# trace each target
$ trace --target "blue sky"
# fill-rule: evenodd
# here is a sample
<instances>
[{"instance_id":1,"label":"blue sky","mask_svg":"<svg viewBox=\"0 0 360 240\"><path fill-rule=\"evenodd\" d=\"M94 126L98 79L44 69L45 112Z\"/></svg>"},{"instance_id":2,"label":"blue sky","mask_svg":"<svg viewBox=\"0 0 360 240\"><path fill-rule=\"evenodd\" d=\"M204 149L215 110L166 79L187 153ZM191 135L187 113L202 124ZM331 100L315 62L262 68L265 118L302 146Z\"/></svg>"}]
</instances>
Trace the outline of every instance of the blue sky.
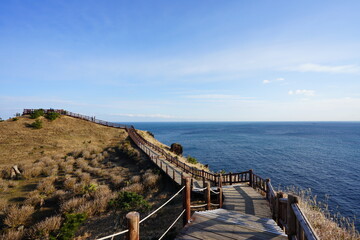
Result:
<instances>
[{"instance_id":1,"label":"blue sky","mask_svg":"<svg viewBox=\"0 0 360 240\"><path fill-rule=\"evenodd\" d=\"M2 1L0 8L0 117L5 119L26 108L61 108L111 121L360 121L360 1L139 1L23 1Z\"/></svg>"}]
</instances>

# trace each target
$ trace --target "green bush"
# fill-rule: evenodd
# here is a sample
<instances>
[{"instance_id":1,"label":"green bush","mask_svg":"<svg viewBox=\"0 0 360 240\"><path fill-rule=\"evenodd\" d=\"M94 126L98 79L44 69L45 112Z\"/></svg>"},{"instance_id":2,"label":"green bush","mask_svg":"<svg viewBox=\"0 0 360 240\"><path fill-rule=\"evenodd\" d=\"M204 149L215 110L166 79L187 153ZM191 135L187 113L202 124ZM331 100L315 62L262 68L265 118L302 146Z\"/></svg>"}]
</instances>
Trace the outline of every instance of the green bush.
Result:
<instances>
[{"instance_id":1,"label":"green bush","mask_svg":"<svg viewBox=\"0 0 360 240\"><path fill-rule=\"evenodd\" d=\"M44 116L44 110L42 109L37 109L35 110L30 114L30 118L33 119L35 119L41 116Z\"/></svg>"},{"instance_id":2,"label":"green bush","mask_svg":"<svg viewBox=\"0 0 360 240\"><path fill-rule=\"evenodd\" d=\"M48 112L45 116L46 118L52 121L60 117L60 114L56 112Z\"/></svg>"},{"instance_id":3,"label":"green bush","mask_svg":"<svg viewBox=\"0 0 360 240\"><path fill-rule=\"evenodd\" d=\"M189 156L187 158L187 162L191 163L192 164L197 164L198 162L196 158Z\"/></svg>"},{"instance_id":4,"label":"green bush","mask_svg":"<svg viewBox=\"0 0 360 240\"><path fill-rule=\"evenodd\" d=\"M72 213L74 214L65 214L65 220L57 235L53 234L50 238L52 240L66 240L73 239L74 236L77 230L80 226L87 218L86 214L80 213L82 214L78 214Z\"/></svg>"},{"instance_id":5,"label":"green bush","mask_svg":"<svg viewBox=\"0 0 360 240\"><path fill-rule=\"evenodd\" d=\"M120 192L116 198L111 200L109 203L110 207L112 207L116 210L129 211L135 211L144 212L150 209L150 204L145 200L144 200L142 196L138 194L137 193L124 191L125 192Z\"/></svg>"},{"instance_id":6,"label":"green bush","mask_svg":"<svg viewBox=\"0 0 360 240\"><path fill-rule=\"evenodd\" d=\"M41 129L43 126L43 122L41 120L37 119L31 124L30 123L30 127L34 128L35 129Z\"/></svg>"},{"instance_id":7,"label":"green bush","mask_svg":"<svg viewBox=\"0 0 360 240\"><path fill-rule=\"evenodd\" d=\"M16 121L20 120L16 117L12 118L12 121Z\"/></svg>"}]
</instances>

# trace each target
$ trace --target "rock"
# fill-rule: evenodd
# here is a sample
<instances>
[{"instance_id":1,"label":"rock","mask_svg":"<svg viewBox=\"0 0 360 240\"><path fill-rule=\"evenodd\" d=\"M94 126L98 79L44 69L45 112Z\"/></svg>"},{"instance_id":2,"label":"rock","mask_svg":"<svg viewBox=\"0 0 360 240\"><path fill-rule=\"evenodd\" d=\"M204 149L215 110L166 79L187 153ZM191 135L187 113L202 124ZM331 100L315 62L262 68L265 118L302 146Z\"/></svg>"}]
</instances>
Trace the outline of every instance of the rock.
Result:
<instances>
[{"instance_id":1,"label":"rock","mask_svg":"<svg viewBox=\"0 0 360 240\"><path fill-rule=\"evenodd\" d=\"M11 170L10 177L12 179L17 178L22 176L21 172L19 171L21 170L19 170L17 165L14 165Z\"/></svg>"},{"instance_id":2,"label":"rock","mask_svg":"<svg viewBox=\"0 0 360 240\"><path fill-rule=\"evenodd\" d=\"M170 152L171 151L175 153L175 154L180 155L183 153L183 148L180 144L176 143L175 143L171 144Z\"/></svg>"}]
</instances>

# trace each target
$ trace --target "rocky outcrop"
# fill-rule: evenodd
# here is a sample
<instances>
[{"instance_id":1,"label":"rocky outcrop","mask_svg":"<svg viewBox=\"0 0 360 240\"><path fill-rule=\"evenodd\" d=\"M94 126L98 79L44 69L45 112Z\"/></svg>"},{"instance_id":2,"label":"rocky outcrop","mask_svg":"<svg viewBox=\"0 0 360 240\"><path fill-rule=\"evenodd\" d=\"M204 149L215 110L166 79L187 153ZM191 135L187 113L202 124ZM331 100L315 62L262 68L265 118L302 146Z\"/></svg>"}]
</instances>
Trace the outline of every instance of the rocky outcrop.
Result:
<instances>
[{"instance_id":1,"label":"rocky outcrop","mask_svg":"<svg viewBox=\"0 0 360 240\"><path fill-rule=\"evenodd\" d=\"M182 155L183 151L183 147L178 143L175 143L171 144L170 152L171 151L178 155Z\"/></svg>"}]
</instances>

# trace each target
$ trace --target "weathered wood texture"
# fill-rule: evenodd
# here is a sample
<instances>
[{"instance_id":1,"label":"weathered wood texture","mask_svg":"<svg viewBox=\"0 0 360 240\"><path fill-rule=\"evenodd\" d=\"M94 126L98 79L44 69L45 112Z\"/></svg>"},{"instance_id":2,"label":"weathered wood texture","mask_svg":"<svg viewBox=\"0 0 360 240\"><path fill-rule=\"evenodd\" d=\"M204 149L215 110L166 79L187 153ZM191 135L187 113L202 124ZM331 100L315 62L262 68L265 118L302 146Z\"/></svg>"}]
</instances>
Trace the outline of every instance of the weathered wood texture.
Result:
<instances>
[{"instance_id":1,"label":"weathered wood texture","mask_svg":"<svg viewBox=\"0 0 360 240\"><path fill-rule=\"evenodd\" d=\"M226 209L235 211L260 217L272 218L272 214L269 207L269 204L265 198L259 193L250 186L245 184L237 185L227 186L223 187L223 191L224 199L223 208Z\"/></svg>"},{"instance_id":2,"label":"weathered wood texture","mask_svg":"<svg viewBox=\"0 0 360 240\"><path fill-rule=\"evenodd\" d=\"M177 239L287 239L287 237L281 229L276 224L272 219L260 218L252 215L242 214L238 213L238 212L221 209L201 212L195 212L192 217L192 222L186 226L176 238Z\"/></svg>"}]
</instances>

